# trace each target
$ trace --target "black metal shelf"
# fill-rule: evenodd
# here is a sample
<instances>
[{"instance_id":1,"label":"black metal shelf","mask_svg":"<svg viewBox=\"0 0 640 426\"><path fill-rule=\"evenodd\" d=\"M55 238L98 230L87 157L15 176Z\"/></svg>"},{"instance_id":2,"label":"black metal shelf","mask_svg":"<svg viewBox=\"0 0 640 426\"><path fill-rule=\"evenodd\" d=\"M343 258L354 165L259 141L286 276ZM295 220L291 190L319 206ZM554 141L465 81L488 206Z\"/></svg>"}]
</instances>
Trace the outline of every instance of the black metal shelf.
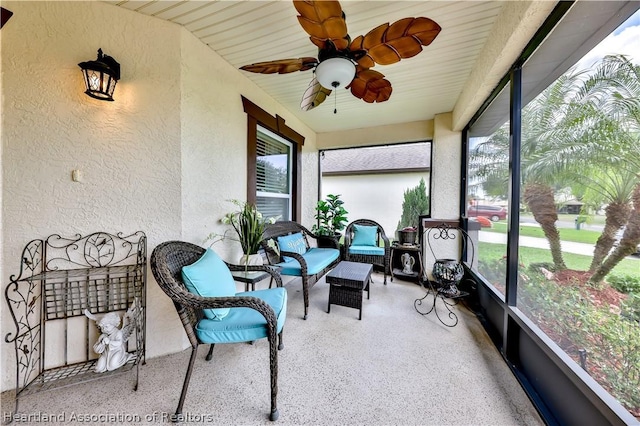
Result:
<instances>
[{"instance_id":1,"label":"black metal shelf","mask_svg":"<svg viewBox=\"0 0 640 426\"><path fill-rule=\"evenodd\" d=\"M420 245L414 245L400 244L397 242L393 242L390 253L391 271L391 280L398 278L407 281L419 283L423 275L423 271L422 250ZM401 257L406 253L407 253L414 258L414 264L412 269L412 273L406 273L403 271Z\"/></svg>"},{"instance_id":2,"label":"black metal shelf","mask_svg":"<svg viewBox=\"0 0 640 426\"><path fill-rule=\"evenodd\" d=\"M118 266L108 266L91 268L90 270L86 268L66 269L46 271L26 277L22 278L16 281L51 280L56 280L63 279L68 280L85 278L90 274L94 279L102 275L107 276L115 274L119 274L134 273L139 271L138 265L122 265Z\"/></svg>"},{"instance_id":3,"label":"black metal shelf","mask_svg":"<svg viewBox=\"0 0 640 426\"><path fill-rule=\"evenodd\" d=\"M20 274L11 276L5 295L16 329L5 336L5 341L15 345L16 363L16 390L14 414L18 411L18 400L24 396L112 376L136 369L135 386L137 391L139 363L145 363L146 305L146 235L140 231L130 235L99 232L85 236L77 235L68 239L55 234L43 239L31 240L22 251ZM134 304L136 314L127 325L132 337L127 341L127 351L132 355L127 363L115 370L98 373L94 371L98 358L90 341L99 333L92 320L85 316L85 309L93 315L114 312L124 312ZM52 356L44 351L55 343L57 337L60 342L60 351ZM55 321L57 325L48 327L50 321Z\"/></svg>"},{"instance_id":4,"label":"black metal shelf","mask_svg":"<svg viewBox=\"0 0 640 426\"><path fill-rule=\"evenodd\" d=\"M404 272L403 271L403 270L398 268L394 268L393 271L393 276L402 279L406 279L415 280L419 278L420 276L419 272L415 272L408 274Z\"/></svg>"}]
</instances>

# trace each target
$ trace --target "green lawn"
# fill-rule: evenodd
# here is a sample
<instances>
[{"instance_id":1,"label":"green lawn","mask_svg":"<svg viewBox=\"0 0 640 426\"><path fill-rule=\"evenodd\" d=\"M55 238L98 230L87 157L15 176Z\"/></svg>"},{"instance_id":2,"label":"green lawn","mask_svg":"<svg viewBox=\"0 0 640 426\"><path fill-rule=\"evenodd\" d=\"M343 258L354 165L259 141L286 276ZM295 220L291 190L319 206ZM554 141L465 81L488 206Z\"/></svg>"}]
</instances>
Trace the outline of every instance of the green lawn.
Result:
<instances>
[{"instance_id":1,"label":"green lawn","mask_svg":"<svg viewBox=\"0 0 640 426\"><path fill-rule=\"evenodd\" d=\"M603 215L592 215L586 217L586 223L590 225L604 225L606 217ZM574 221L577 215L573 214L558 214L558 220L570 222Z\"/></svg>"},{"instance_id":2,"label":"green lawn","mask_svg":"<svg viewBox=\"0 0 640 426\"><path fill-rule=\"evenodd\" d=\"M582 243L595 244L601 233L602 232L582 229L578 230L571 228L558 228L560 235L560 239L563 241L569 241ZM521 226L519 227L521 236L545 238L542 229L536 226ZM506 221L500 221L498 222L493 222L493 228L482 228L482 231L501 233L507 233L507 225Z\"/></svg>"},{"instance_id":3,"label":"green lawn","mask_svg":"<svg viewBox=\"0 0 640 426\"><path fill-rule=\"evenodd\" d=\"M545 262L552 263L552 258L549 250L525 247L519 247L519 257L521 262L526 266L532 263L536 263ZM480 242L478 251L481 255L483 259L500 259L506 255L506 245ZM592 257L588 256L569 253L563 253L563 258L567 267L570 269L586 271L589 267ZM640 269L640 260L628 259L623 259L613 270L611 274L616 275L630 275L637 276Z\"/></svg>"}]
</instances>

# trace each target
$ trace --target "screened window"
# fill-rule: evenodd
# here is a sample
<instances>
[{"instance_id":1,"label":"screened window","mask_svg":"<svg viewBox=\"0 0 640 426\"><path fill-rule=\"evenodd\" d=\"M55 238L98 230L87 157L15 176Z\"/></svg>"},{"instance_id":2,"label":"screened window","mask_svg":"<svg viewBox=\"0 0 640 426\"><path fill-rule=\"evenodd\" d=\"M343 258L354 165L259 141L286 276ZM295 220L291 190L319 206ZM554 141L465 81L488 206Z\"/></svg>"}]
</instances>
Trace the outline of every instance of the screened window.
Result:
<instances>
[{"instance_id":1,"label":"screened window","mask_svg":"<svg viewBox=\"0 0 640 426\"><path fill-rule=\"evenodd\" d=\"M506 258L507 253L508 189L509 167L509 102L510 84L507 84L491 104L491 108L469 129L469 152L467 206L466 214L469 219L480 223L481 229L476 249L477 269L502 297L505 293L507 265Z\"/></svg>"},{"instance_id":2,"label":"screened window","mask_svg":"<svg viewBox=\"0 0 640 426\"><path fill-rule=\"evenodd\" d=\"M431 163L431 143L427 141L353 148L345 148L322 151L320 156L321 170L321 198L325 199L330 194L339 194L347 207L349 222L359 218L367 218L380 223L389 238L394 238L395 231L406 226L418 226L418 215L428 215L430 211ZM408 204L405 211L405 197L408 190L415 194L422 188L423 197L416 198L414 204ZM412 217L412 212L416 223L407 223L408 218ZM386 200L381 203L380 198Z\"/></svg>"},{"instance_id":3,"label":"screened window","mask_svg":"<svg viewBox=\"0 0 640 426\"><path fill-rule=\"evenodd\" d=\"M301 152L305 138L294 130L287 126L284 119L279 116L273 116L246 98L242 97L243 106L247 116L247 201L256 205L259 211L267 218L276 218L276 220L297 220L301 215Z\"/></svg>"},{"instance_id":4,"label":"screened window","mask_svg":"<svg viewBox=\"0 0 640 426\"><path fill-rule=\"evenodd\" d=\"M566 364L565 376L576 379L570 386L559 385L563 381L536 377L533 387L548 402L570 390L582 380L591 393L589 405L599 397L626 424L640 412L640 356L640 320L637 285L627 283L637 282L638 261L633 255L638 241L638 210L634 195L640 193L637 106L638 93L640 13L636 4L623 2L580 2L558 5L571 8L558 26L545 36L544 44L526 49L510 74L509 83L468 128L468 217L475 206L481 210L478 200L509 203L506 224L500 218L479 231L479 261L476 271L492 286L482 285L515 309L506 309L507 321L493 302L483 304L484 315L502 335L503 349L514 365L522 362L521 373L528 374L548 362L531 351L518 329L525 318L533 332L553 342L548 353L555 353L551 358ZM557 419L573 417L574 421L558 421L563 424L583 424L591 418L587 411L573 408L557 410ZM572 54L559 55L558 45ZM597 46L597 42L608 32L610 36Z\"/></svg>"},{"instance_id":5,"label":"screened window","mask_svg":"<svg viewBox=\"0 0 640 426\"><path fill-rule=\"evenodd\" d=\"M291 183L292 157L292 144L273 133L259 126L257 130L256 159L256 204L259 211L266 217L274 217L280 220L290 220L291 216L292 187Z\"/></svg>"}]
</instances>

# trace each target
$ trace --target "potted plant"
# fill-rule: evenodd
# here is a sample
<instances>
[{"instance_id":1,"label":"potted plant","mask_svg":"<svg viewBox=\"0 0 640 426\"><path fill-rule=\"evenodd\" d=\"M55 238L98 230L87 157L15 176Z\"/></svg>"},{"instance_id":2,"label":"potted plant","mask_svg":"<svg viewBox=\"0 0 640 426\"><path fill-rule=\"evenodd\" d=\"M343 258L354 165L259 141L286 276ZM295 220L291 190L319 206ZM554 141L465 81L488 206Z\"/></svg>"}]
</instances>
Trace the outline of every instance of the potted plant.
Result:
<instances>
[{"instance_id":1,"label":"potted plant","mask_svg":"<svg viewBox=\"0 0 640 426\"><path fill-rule=\"evenodd\" d=\"M312 227L312 232L321 238L317 240L322 246L329 247L339 248L339 239L342 231L346 228L348 211L343 206L344 202L340 199L340 195L328 194L325 200L321 200L317 202L315 219L319 222Z\"/></svg>"},{"instance_id":2,"label":"potted plant","mask_svg":"<svg viewBox=\"0 0 640 426\"><path fill-rule=\"evenodd\" d=\"M262 257L258 253L263 236L265 223L275 223L275 218L264 219L262 215L257 209L255 205L237 200L229 200L238 207L238 210L226 214L220 221L224 224L231 225L236 236L231 238L226 230L224 234L211 233L206 240L213 240L212 244L223 239L231 239L240 242L242 248L243 254L240 260L239 264L249 265L262 264Z\"/></svg>"},{"instance_id":3,"label":"potted plant","mask_svg":"<svg viewBox=\"0 0 640 426\"><path fill-rule=\"evenodd\" d=\"M402 215L397 227L397 236L400 244L411 245L416 244L416 239L418 232L419 219L420 215L428 214L429 210L429 198L426 191L426 185L422 177L419 184L413 188L405 190L404 195L404 199L402 205Z\"/></svg>"}]
</instances>

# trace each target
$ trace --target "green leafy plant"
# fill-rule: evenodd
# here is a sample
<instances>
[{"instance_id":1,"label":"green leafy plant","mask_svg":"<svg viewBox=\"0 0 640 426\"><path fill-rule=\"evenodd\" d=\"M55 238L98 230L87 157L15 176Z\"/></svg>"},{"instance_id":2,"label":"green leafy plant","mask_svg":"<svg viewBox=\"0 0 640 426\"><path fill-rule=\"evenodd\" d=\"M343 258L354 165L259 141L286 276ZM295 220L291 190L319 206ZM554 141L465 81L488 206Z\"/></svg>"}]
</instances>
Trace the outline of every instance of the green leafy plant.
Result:
<instances>
[{"instance_id":1,"label":"green leafy plant","mask_svg":"<svg viewBox=\"0 0 640 426\"><path fill-rule=\"evenodd\" d=\"M426 185L424 179L421 178L419 184L413 188L405 190L404 195L404 200L402 206L402 215L396 229L400 230L410 227L417 231L419 222L419 216L424 215L429 213L429 198L427 195Z\"/></svg>"},{"instance_id":2,"label":"green leafy plant","mask_svg":"<svg viewBox=\"0 0 640 426\"><path fill-rule=\"evenodd\" d=\"M639 300L633 292L627 301L618 309L610 305L594 306L588 294L579 286L563 286L545 278L541 272L532 270L528 280L520 279L518 288L519 306L523 311L528 316L560 345L576 362L581 363L578 350L583 350L586 355L585 368L604 387L630 411L637 412L640 407L640 395L637 391L640 386L640 322L637 309Z\"/></svg>"},{"instance_id":3,"label":"green leafy plant","mask_svg":"<svg viewBox=\"0 0 640 426\"><path fill-rule=\"evenodd\" d=\"M346 228L348 211L343 207L344 203L340 198L340 195L328 194L325 200L318 201L316 208L316 213L315 218L319 222L312 227L312 231L317 235L326 236L334 236Z\"/></svg>"},{"instance_id":4,"label":"green leafy plant","mask_svg":"<svg viewBox=\"0 0 640 426\"><path fill-rule=\"evenodd\" d=\"M262 215L257 209L255 205L237 200L228 200L240 209L226 214L220 221L224 224L231 225L237 237L228 237L228 229L224 234L210 233L206 241L212 241L212 244L223 239L231 239L240 242L244 254L250 255L258 252L263 236L265 225L267 223L274 223L277 218L270 218L265 220Z\"/></svg>"},{"instance_id":5,"label":"green leafy plant","mask_svg":"<svg viewBox=\"0 0 640 426\"><path fill-rule=\"evenodd\" d=\"M610 275L607 279L608 283L614 288L619 291L623 293L630 293L634 292L640 294L640 276L624 275Z\"/></svg>"}]
</instances>

